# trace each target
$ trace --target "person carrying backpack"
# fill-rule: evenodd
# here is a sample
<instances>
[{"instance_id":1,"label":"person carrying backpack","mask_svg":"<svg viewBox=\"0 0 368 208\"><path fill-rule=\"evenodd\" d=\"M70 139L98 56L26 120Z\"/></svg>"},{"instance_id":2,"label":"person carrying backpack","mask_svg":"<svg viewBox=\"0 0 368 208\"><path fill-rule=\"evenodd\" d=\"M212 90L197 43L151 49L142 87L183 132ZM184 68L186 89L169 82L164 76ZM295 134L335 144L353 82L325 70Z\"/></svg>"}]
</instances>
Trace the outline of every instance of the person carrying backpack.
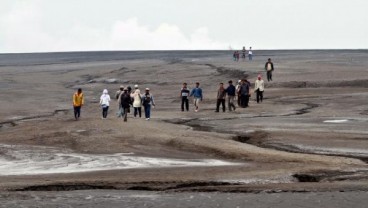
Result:
<instances>
[{"instance_id":1,"label":"person carrying backpack","mask_svg":"<svg viewBox=\"0 0 368 208\"><path fill-rule=\"evenodd\" d=\"M123 109L121 107L120 103L120 99L119 99L121 94L123 93L124 87L123 85L120 85L120 87L118 91L116 91L115 95L115 99L118 100L118 110L116 114L118 118L122 117L123 115Z\"/></svg>"},{"instance_id":2,"label":"person carrying backpack","mask_svg":"<svg viewBox=\"0 0 368 208\"><path fill-rule=\"evenodd\" d=\"M124 122L127 122L127 118L128 108L130 108L131 102L131 97L129 93L128 94L128 90L126 87L123 92L123 94L122 92L119 98L119 102L122 109L124 120Z\"/></svg>"},{"instance_id":3,"label":"person carrying backpack","mask_svg":"<svg viewBox=\"0 0 368 208\"><path fill-rule=\"evenodd\" d=\"M151 114L151 106L153 106L154 108L155 104L154 99L152 94L150 94L150 89L148 88L145 89L145 93L142 97L142 103L144 107L145 115L145 117L147 121L150 120Z\"/></svg>"}]
</instances>

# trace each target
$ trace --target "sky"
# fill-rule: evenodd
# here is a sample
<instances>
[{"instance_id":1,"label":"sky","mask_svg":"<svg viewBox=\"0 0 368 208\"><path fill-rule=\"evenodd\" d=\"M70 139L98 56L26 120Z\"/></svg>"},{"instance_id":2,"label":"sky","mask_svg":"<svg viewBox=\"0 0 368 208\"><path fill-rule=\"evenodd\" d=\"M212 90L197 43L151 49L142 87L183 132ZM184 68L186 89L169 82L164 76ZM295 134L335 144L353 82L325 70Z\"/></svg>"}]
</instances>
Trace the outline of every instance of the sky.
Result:
<instances>
[{"instance_id":1,"label":"sky","mask_svg":"<svg viewBox=\"0 0 368 208\"><path fill-rule=\"evenodd\" d=\"M243 46L258 49L368 49L368 0L232 0L228 1L220 0L0 0L0 53L37 52L75 51L126 50L218 50L239 49Z\"/></svg>"}]
</instances>

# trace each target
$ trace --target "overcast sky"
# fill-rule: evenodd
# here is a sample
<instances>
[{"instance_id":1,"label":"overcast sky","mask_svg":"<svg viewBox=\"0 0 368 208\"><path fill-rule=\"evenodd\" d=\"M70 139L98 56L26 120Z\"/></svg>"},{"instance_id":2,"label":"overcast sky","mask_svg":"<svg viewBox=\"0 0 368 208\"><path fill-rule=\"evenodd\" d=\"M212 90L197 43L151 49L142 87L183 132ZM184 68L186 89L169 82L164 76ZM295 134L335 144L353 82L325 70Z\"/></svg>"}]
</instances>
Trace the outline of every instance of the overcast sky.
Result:
<instances>
[{"instance_id":1,"label":"overcast sky","mask_svg":"<svg viewBox=\"0 0 368 208\"><path fill-rule=\"evenodd\" d=\"M261 49L368 49L368 0L210 0L0 0L0 53L17 52L76 51L103 50L177 50L210 49L226 50L230 48L238 49L243 46Z\"/></svg>"}]
</instances>

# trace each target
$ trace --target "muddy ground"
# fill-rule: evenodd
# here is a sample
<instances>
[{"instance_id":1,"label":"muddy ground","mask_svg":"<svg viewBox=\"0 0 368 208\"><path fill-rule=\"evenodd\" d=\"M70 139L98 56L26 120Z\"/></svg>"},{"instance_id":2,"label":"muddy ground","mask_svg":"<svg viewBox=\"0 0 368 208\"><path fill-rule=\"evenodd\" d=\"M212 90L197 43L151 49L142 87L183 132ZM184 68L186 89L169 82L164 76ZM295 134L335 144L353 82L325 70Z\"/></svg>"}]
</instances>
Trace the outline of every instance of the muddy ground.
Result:
<instances>
[{"instance_id":1,"label":"muddy ground","mask_svg":"<svg viewBox=\"0 0 368 208\"><path fill-rule=\"evenodd\" d=\"M165 54L158 56L144 55L129 59L81 59L77 61L63 60L64 54L57 54L58 59L23 60L22 56L13 57L12 61L8 61L9 57L2 54L0 68L0 126L1 160L11 165L17 164L22 156L11 154L7 144L13 147L42 148L54 148L71 154L98 155L125 153L146 157L189 160L210 159L228 162L233 165L133 168L46 174L25 174L7 174L7 168L3 168L0 178L0 188L4 194L16 191L64 191L100 189L137 190L168 192L237 192L246 193L307 192L320 193L341 191L345 192L360 191L365 195L368 188L368 117L368 51L259 51L252 62L246 61L233 62L227 52L208 53L204 52L172 53L166 58ZM247 78L253 83L260 72L266 80L263 66L269 56L274 60L275 69L272 82L267 82L263 102L257 105L252 94L249 109L236 108L236 112L214 113L218 83ZM112 98L120 84L132 86L138 84L141 90L149 86L158 106L152 112L152 120L136 119L130 114L126 123L114 115L117 109L115 99L111 104L108 119L102 120L98 101L103 89L108 89ZM178 94L183 82L188 82L191 89L198 80L201 84L205 97L199 112L194 112L192 104L189 112L181 112ZM78 87L83 87L86 103L82 110L82 119L74 121L71 105L71 96Z\"/></svg>"}]
</instances>

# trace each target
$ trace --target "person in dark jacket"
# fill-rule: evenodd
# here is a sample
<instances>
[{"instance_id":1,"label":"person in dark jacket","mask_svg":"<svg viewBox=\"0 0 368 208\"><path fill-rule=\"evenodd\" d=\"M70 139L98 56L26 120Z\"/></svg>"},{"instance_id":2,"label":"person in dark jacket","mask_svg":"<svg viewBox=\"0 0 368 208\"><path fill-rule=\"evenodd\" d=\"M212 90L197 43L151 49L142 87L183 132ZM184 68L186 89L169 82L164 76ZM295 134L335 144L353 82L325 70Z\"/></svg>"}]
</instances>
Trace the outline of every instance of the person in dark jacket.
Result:
<instances>
[{"instance_id":1,"label":"person in dark jacket","mask_svg":"<svg viewBox=\"0 0 368 208\"><path fill-rule=\"evenodd\" d=\"M234 112L236 108L234 104L234 100L236 93L236 89L234 85L233 84L232 80L228 81L229 85L226 89L228 103L229 111L232 111L232 107L234 110Z\"/></svg>"},{"instance_id":2,"label":"person in dark jacket","mask_svg":"<svg viewBox=\"0 0 368 208\"><path fill-rule=\"evenodd\" d=\"M214 112L219 112L219 108L221 104L222 105L222 109L224 113L226 109L225 103L226 93L225 87L224 89L223 83L220 83L220 85L217 95L217 100L216 111Z\"/></svg>"},{"instance_id":3,"label":"person in dark jacket","mask_svg":"<svg viewBox=\"0 0 368 208\"><path fill-rule=\"evenodd\" d=\"M127 116L128 110L130 107L130 106L132 103L131 97L129 93L128 94L128 90L126 87L121 94L119 98L119 102L123 111L124 122L127 122Z\"/></svg>"},{"instance_id":4,"label":"person in dark jacket","mask_svg":"<svg viewBox=\"0 0 368 208\"><path fill-rule=\"evenodd\" d=\"M272 81L272 73L274 70L274 66L271 60L271 58L269 58L265 65L265 69L267 72L267 77L268 81Z\"/></svg>"},{"instance_id":5,"label":"person in dark jacket","mask_svg":"<svg viewBox=\"0 0 368 208\"><path fill-rule=\"evenodd\" d=\"M184 104L187 112L188 110L189 112L189 102L188 97L190 93L189 89L187 87L187 83L183 83L183 86L180 93L181 101L181 110L184 111Z\"/></svg>"},{"instance_id":6,"label":"person in dark jacket","mask_svg":"<svg viewBox=\"0 0 368 208\"><path fill-rule=\"evenodd\" d=\"M239 90L241 101L241 107L244 108L248 107L250 91L250 85L248 81L244 79L243 78L242 83Z\"/></svg>"},{"instance_id":7,"label":"person in dark jacket","mask_svg":"<svg viewBox=\"0 0 368 208\"><path fill-rule=\"evenodd\" d=\"M142 97L142 103L144 107L146 120L149 121L151 116L151 107L153 107L155 106L155 102L152 94L150 94L150 90L151 89L147 88L145 89L145 93Z\"/></svg>"}]
</instances>

